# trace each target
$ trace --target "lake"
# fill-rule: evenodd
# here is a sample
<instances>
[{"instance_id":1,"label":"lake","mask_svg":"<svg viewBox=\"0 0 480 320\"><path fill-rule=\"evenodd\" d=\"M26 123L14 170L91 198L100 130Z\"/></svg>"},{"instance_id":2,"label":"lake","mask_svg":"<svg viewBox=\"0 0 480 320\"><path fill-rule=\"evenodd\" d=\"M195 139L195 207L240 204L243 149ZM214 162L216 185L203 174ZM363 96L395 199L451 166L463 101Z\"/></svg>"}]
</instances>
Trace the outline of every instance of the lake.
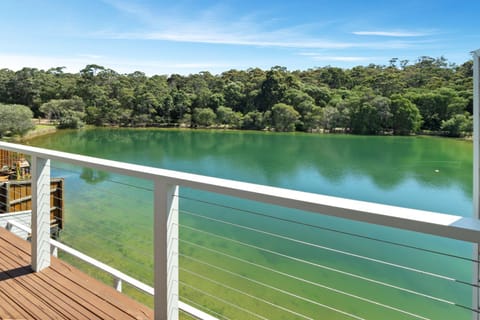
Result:
<instances>
[{"instance_id":1,"label":"lake","mask_svg":"<svg viewBox=\"0 0 480 320\"><path fill-rule=\"evenodd\" d=\"M180 195L180 286L182 300L217 316L232 319L353 319L352 315L367 319L471 319L471 252L471 246L465 243L302 212L181 188ZM30 140L30 145L151 166L347 198L466 216L472 215L472 142L432 137L394 137L193 130L121 129L89 129L78 131L64 131ZM52 173L65 178L66 218L62 241L147 283L152 284L152 185L146 181L53 162ZM126 292L147 303L152 301L127 287ZM97 273L87 267L86 272Z\"/></svg>"}]
</instances>

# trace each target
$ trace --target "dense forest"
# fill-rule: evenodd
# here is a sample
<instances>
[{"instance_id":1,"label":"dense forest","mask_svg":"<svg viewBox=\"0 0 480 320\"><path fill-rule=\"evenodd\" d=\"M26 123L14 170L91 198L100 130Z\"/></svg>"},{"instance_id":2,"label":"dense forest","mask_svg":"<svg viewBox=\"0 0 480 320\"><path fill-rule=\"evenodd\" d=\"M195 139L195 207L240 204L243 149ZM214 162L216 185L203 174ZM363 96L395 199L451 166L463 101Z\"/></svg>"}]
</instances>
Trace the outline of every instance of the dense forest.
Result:
<instances>
[{"instance_id":1,"label":"dense forest","mask_svg":"<svg viewBox=\"0 0 480 320\"><path fill-rule=\"evenodd\" d=\"M299 71L290 71L283 67L276 66L267 71L256 68L245 70L230 70L218 75L205 72L184 76L176 74L147 76L141 72L122 74L98 65L88 65L78 73L65 73L61 67L44 70L26 68L16 71L0 69L0 137L6 133L20 133L28 129L30 125L25 119L33 116L54 119L60 128L77 128L85 123L100 126L177 126L231 128L280 131L335 132L347 132L355 134L410 134L420 132L456 136L469 135L472 130L472 60L460 65L450 63L444 58L422 57L412 63L405 60L391 59L389 66L379 65L358 66L348 69L328 66Z\"/></svg>"}]
</instances>

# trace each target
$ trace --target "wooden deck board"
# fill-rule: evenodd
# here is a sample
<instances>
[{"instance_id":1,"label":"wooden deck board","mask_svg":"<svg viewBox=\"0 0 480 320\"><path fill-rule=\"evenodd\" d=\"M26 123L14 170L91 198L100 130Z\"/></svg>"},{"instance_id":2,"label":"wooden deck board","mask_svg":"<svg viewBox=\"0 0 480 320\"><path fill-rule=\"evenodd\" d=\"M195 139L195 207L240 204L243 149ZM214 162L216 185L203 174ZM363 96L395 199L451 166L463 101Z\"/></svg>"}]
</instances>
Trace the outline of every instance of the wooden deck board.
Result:
<instances>
[{"instance_id":1,"label":"wooden deck board","mask_svg":"<svg viewBox=\"0 0 480 320\"><path fill-rule=\"evenodd\" d=\"M0 315L6 315L1 318L3 318L18 319L22 317L21 314L22 314L21 309L15 304L13 302L10 297L5 294L0 290L0 301L3 303L0 303Z\"/></svg>"},{"instance_id":2,"label":"wooden deck board","mask_svg":"<svg viewBox=\"0 0 480 320\"><path fill-rule=\"evenodd\" d=\"M49 284L48 279L45 279L45 274L51 270L48 269L44 272L37 274L33 274L22 278L22 283L25 289L29 290L37 298L48 304L50 309L54 309L58 313L66 317L67 316L72 319L88 319L95 317L95 313L89 312L77 303L73 304L69 301L72 298L62 291L58 290ZM18 269L11 257L7 257L8 252L2 256L4 258L0 263L0 269L19 270L17 271L7 271L12 277L16 277L15 273L20 273L25 271ZM28 273L32 273L29 267L22 267L28 271ZM5 249L0 242L0 250ZM7 261L8 265L5 264Z\"/></svg>"},{"instance_id":3,"label":"wooden deck board","mask_svg":"<svg viewBox=\"0 0 480 320\"><path fill-rule=\"evenodd\" d=\"M75 281L66 278L65 275L70 275L70 270L67 268L61 273L56 272L55 268L58 268L58 265L53 268L49 268L40 273L34 274L36 275L29 278L31 286L31 290L37 292L58 298L67 305L68 309L72 311L70 318L89 319L96 315L101 317L104 319L117 319L123 314L115 309L105 311L98 308L91 302L98 299L96 296L78 288ZM26 254L17 256L24 264L28 265L28 256ZM59 312L61 313L66 309L59 306L61 308ZM76 300L76 303L72 303L68 300ZM50 286L51 282L55 284L55 286ZM0 242L0 249L3 248Z\"/></svg>"},{"instance_id":4,"label":"wooden deck board","mask_svg":"<svg viewBox=\"0 0 480 320\"><path fill-rule=\"evenodd\" d=\"M52 257L51 266L43 271L38 273L32 272L29 265L30 261L30 244L5 230L0 227L0 319L22 318L31 319L153 319L153 311L145 306L131 299L108 286L90 277L77 269L58 259Z\"/></svg>"},{"instance_id":5,"label":"wooden deck board","mask_svg":"<svg viewBox=\"0 0 480 320\"><path fill-rule=\"evenodd\" d=\"M12 299L20 309L24 317L28 318L32 318L36 316L41 319L51 319L57 317L56 313L47 306L35 296L25 289L19 281L13 278L5 280L0 284L0 290L7 295L11 295Z\"/></svg>"},{"instance_id":6,"label":"wooden deck board","mask_svg":"<svg viewBox=\"0 0 480 320\"><path fill-rule=\"evenodd\" d=\"M136 317L135 310L130 310L129 304L129 300L125 295L120 295L114 290L84 274L61 260L55 259L58 262L53 267L35 275L42 277L47 277L49 282L55 282L64 292L68 292L70 297L74 297L83 301L82 305L95 312L105 319L118 319L124 316L124 311ZM107 300L114 308L109 308L106 310L101 310L102 305L91 304L98 299ZM19 259L23 260L25 264L29 264L29 256L19 251L17 254ZM20 250L26 250L22 244ZM71 278L75 275L75 279ZM20 244L14 243L18 246Z\"/></svg>"}]
</instances>

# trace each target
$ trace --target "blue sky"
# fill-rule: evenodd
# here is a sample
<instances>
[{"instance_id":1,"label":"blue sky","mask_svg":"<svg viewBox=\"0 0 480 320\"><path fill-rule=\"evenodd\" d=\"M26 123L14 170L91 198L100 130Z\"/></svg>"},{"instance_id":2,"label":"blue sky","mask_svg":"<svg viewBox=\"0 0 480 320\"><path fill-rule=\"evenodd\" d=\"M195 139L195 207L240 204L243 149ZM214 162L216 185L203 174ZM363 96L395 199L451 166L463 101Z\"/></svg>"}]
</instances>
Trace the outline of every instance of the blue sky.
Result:
<instances>
[{"instance_id":1,"label":"blue sky","mask_svg":"<svg viewBox=\"0 0 480 320\"><path fill-rule=\"evenodd\" d=\"M185 74L208 71L216 74L229 69L247 69L251 67L269 68L276 65L284 66L291 70L304 69L329 65L345 68L373 63L386 65L392 57L414 61L420 56L445 57L451 62L462 63L470 58L469 52L480 47L480 0L435 1L431 0L374 1L324 0L311 1L247 0L240 1L160 0L0 0L0 68L20 69L25 66L45 69L64 65L69 72L77 72L87 64L95 63L125 73L139 70L149 74Z\"/></svg>"}]
</instances>

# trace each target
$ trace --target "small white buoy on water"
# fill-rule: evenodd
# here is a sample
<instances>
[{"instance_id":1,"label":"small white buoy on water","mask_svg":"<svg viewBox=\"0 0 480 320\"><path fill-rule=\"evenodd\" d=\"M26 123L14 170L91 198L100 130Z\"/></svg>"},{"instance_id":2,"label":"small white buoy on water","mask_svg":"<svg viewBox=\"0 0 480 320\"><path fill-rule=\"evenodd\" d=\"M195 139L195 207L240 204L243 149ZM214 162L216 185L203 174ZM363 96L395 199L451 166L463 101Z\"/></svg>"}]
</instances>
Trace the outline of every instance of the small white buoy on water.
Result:
<instances>
[{"instance_id":1,"label":"small white buoy on water","mask_svg":"<svg viewBox=\"0 0 480 320\"><path fill-rule=\"evenodd\" d=\"M433 170L436 172L434 173L439 173L439 170L437 169Z\"/></svg>"}]
</instances>

